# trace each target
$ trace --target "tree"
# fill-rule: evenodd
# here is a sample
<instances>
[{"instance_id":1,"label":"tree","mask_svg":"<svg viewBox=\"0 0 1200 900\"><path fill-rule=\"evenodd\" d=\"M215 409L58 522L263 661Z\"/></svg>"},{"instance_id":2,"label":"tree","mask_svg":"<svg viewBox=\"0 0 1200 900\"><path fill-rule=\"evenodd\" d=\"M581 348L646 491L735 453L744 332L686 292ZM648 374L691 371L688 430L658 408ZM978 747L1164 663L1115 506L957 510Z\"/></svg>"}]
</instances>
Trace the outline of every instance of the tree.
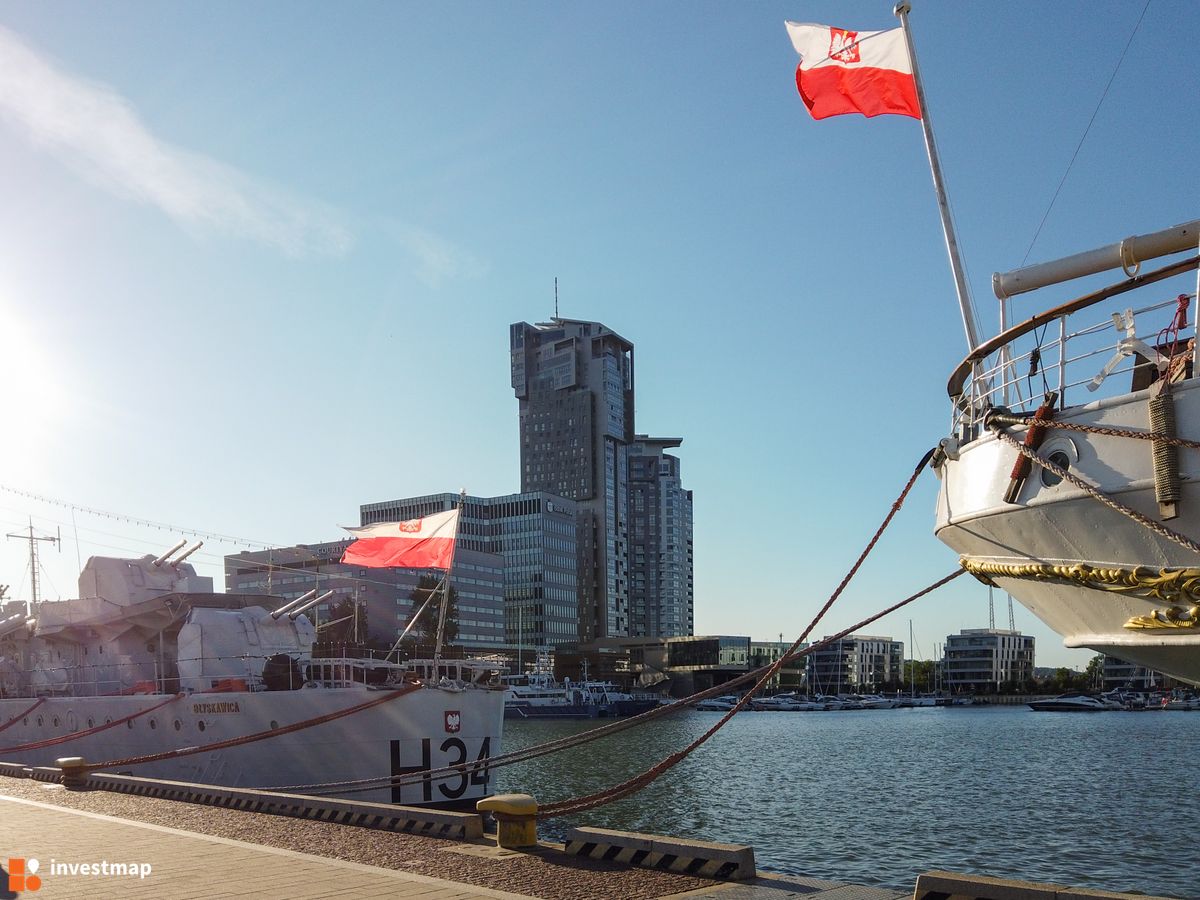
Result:
<instances>
[{"instance_id":1,"label":"tree","mask_svg":"<svg viewBox=\"0 0 1200 900\"><path fill-rule=\"evenodd\" d=\"M1105 658L1103 654L1096 654L1089 662L1085 672L1087 680L1088 687L1095 689L1102 689L1104 685L1104 662Z\"/></svg>"},{"instance_id":2,"label":"tree","mask_svg":"<svg viewBox=\"0 0 1200 900\"><path fill-rule=\"evenodd\" d=\"M458 637L457 608L457 590L451 586L447 593L440 590L441 579L433 576L422 575L410 596L411 605L410 624L432 593L433 599L415 624L411 633L422 643L432 643L436 640L441 604L448 594L448 598L443 636L443 642L449 644Z\"/></svg>"}]
</instances>

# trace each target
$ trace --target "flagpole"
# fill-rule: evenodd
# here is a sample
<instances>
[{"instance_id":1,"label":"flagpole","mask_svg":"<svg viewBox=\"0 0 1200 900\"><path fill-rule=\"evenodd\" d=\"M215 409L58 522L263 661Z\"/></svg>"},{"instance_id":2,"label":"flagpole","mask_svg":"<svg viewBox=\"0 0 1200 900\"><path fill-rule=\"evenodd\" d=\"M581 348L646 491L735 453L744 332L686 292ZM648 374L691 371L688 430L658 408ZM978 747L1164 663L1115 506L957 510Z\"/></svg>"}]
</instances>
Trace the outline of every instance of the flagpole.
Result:
<instances>
[{"instance_id":1,"label":"flagpole","mask_svg":"<svg viewBox=\"0 0 1200 900\"><path fill-rule=\"evenodd\" d=\"M946 193L932 128L929 110L925 97L907 17L911 9L910 0L900 0L894 8L894 13L900 20L909 57L920 111L925 143L930 164L948 254L953 275L969 351L973 350L981 343L977 326Z\"/></svg>"},{"instance_id":2,"label":"flagpole","mask_svg":"<svg viewBox=\"0 0 1200 900\"><path fill-rule=\"evenodd\" d=\"M465 489L461 489L458 507L458 514L455 521L455 529L454 538L451 549L451 555L444 579L444 591L442 601L440 605L434 657L435 664L440 661L443 642L445 621L449 603L450 585L450 578L457 547L457 535L460 530L465 502Z\"/></svg>"}]
</instances>

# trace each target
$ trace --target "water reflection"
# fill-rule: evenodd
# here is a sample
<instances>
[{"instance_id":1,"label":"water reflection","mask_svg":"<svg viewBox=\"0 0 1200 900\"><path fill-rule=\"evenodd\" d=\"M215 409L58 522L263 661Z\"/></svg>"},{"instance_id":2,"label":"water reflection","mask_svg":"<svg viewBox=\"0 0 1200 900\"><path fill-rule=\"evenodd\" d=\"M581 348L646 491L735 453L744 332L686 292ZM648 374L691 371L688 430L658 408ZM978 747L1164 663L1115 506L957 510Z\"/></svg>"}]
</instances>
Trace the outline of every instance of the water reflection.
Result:
<instances>
[{"instance_id":1,"label":"water reflection","mask_svg":"<svg viewBox=\"0 0 1200 900\"><path fill-rule=\"evenodd\" d=\"M1179 712L1072 714L1035 713L1023 707L966 707L815 713L744 713L668 774L638 794L575 818L556 819L541 826L543 836L556 840L574 824L753 843L760 868L909 890L919 872L939 868L1189 898L1200 897L1200 868L1191 843L1200 830L1200 809L1189 773L1191 753L1200 740L1200 716ZM690 711L577 748L497 771L499 789L528 791L544 802L588 794L630 778L703 733L721 714ZM595 722L506 722L506 750L527 746L594 727Z\"/></svg>"}]
</instances>

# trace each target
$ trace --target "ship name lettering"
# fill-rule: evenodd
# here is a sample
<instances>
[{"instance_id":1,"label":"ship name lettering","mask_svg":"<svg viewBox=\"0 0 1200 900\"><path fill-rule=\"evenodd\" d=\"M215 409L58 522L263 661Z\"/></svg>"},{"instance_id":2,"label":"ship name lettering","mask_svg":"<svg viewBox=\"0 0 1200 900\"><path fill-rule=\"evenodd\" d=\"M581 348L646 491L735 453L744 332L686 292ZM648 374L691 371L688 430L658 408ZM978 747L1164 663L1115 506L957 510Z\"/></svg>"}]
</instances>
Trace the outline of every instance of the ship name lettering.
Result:
<instances>
[{"instance_id":1,"label":"ship name lettering","mask_svg":"<svg viewBox=\"0 0 1200 900\"><path fill-rule=\"evenodd\" d=\"M193 714L199 714L240 713L240 708L237 701L224 701L220 702L215 702L193 703Z\"/></svg>"}]
</instances>

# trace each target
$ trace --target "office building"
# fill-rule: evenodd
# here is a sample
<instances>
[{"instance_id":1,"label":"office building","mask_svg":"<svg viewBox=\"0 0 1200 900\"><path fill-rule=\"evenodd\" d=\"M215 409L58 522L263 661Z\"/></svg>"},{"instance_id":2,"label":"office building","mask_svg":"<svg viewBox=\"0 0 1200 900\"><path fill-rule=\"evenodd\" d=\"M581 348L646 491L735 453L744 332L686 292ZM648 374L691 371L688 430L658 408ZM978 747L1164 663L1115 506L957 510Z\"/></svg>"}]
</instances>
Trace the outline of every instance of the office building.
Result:
<instances>
[{"instance_id":1,"label":"office building","mask_svg":"<svg viewBox=\"0 0 1200 900\"><path fill-rule=\"evenodd\" d=\"M551 491L576 501L580 512L579 552L580 641L631 636L688 635L693 631L692 542L692 495L681 486L678 459L663 452L682 441L634 434L634 344L597 322L556 318L536 325L522 322L510 326L511 382L519 404L521 486L523 491Z\"/></svg>"},{"instance_id":2,"label":"office building","mask_svg":"<svg viewBox=\"0 0 1200 900\"><path fill-rule=\"evenodd\" d=\"M493 497L466 497L459 526L458 548L495 555L502 560L504 624L503 641L512 648L529 649L547 647L579 640L578 570L580 553L577 540L579 510L575 501L543 491ZM360 507L361 524L409 520L454 508L460 500L457 494L445 493L365 504Z\"/></svg>"},{"instance_id":3,"label":"office building","mask_svg":"<svg viewBox=\"0 0 1200 900\"><path fill-rule=\"evenodd\" d=\"M422 575L431 575L431 570L374 568L346 565L339 561L351 539L338 541L241 553L224 557L226 592L268 594L278 599L277 607L314 589L321 593L332 590L335 594L306 614L318 627L318 640L331 620L333 606L347 600L358 602L362 627L358 637L361 641L390 647L413 615L412 595ZM504 646L504 561L497 555L461 546L457 549L450 583L457 596L457 637L449 643L474 651L490 651ZM416 628L431 636L437 629L432 620L420 620Z\"/></svg>"}]
</instances>

